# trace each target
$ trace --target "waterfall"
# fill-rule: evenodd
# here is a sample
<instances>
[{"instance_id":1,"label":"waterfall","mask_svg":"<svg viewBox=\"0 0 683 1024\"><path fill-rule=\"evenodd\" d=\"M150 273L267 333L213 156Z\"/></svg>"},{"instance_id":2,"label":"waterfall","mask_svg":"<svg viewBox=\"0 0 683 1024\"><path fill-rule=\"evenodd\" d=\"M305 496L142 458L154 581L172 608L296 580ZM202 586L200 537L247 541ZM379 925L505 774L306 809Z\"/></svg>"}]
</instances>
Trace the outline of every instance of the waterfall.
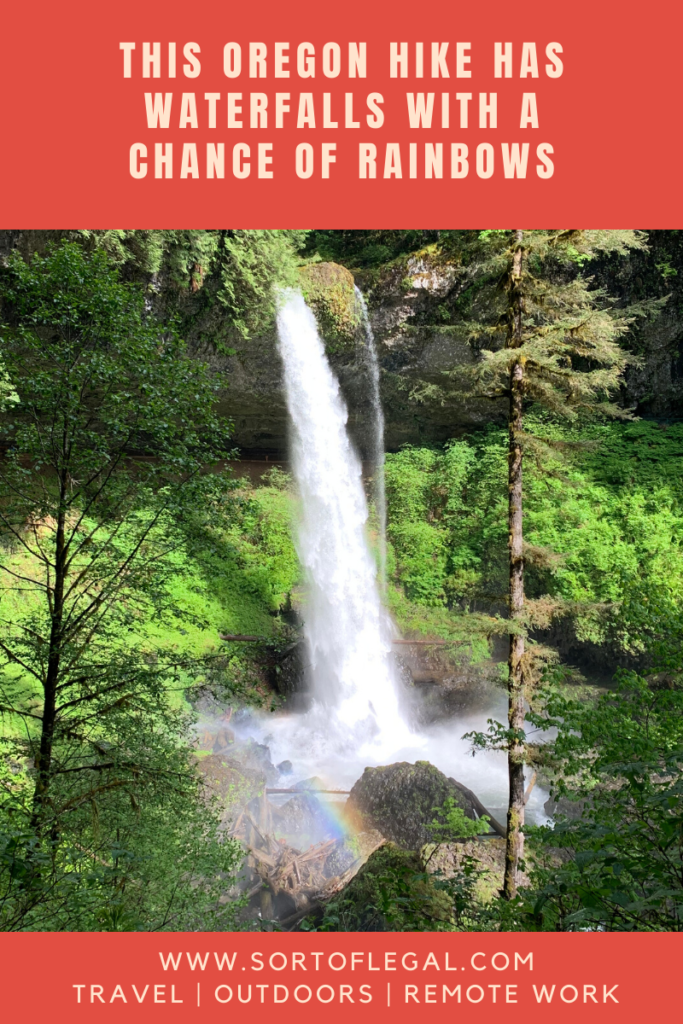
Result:
<instances>
[{"instance_id":1,"label":"waterfall","mask_svg":"<svg viewBox=\"0 0 683 1024\"><path fill-rule=\"evenodd\" d=\"M506 696L495 686L458 712L457 721L444 721L412 732L402 717L391 654L392 624L381 603L377 568L366 538L368 511L362 480L362 466L347 434L347 411L312 314L299 293L289 292L282 295L278 315L278 340L284 371L285 396L291 424L291 460L300 498L297 547L308 585L303 626L311 667L312 708L304 714L256 715L246 732L269 746L274 762L291 759L300 778L321 774L335 786L352 786L367 765L426 759L474 790L490 811L504 817L508 786L506 755L501 751L487 751L473 760L463 732L484 731L489 717L505 722ZM376 467L382 467L383 457L379 450L383 428L379 394L379 366L367 314L361 303L373 389ZM543 803L548 795L541 786L534 787L527 809L530 821L545 821ZM380 473L376 473L378 514L385 504L379 495Z\"/></svg>"},{"instance_id":2,"label":"waterfall","mask_svg":"<svg viewBox=\"0 0 683 1024\"><path fill-rule=\"evenodd\" d=\"M357 752L362 744L381 745L383 736L393 749L410 734L401 716L390 654L390 622L381 604L376 568L366 537L368 511L362 480L362 466L346 432L347 409L327 359L314 317L299 292L284 293L278 314L279 348L283 363L286 400L291 424L291 460L301 502L297 547L307 582L304 632L312 670L313 718L324 724L325 735L337 745Z\"/></svg>"},{"instance_id":3,"label":"waterfall","mask_svg":"<svg viewBox=\"0 0 683 1024\"><path fill-rule=\"evenodd\" d=\"M374 335L370 321L366 302L360 289L355 285L356 298L360 308L366 343L366 349L370 375L372 407L372 436L371 455L373 467L373 487L378 529L379 577L381 591L384 595L386 588L386 562L387 558L386 539L386 505L384 432L385 427L380 388L380 369Z\"/></svg>"}]
</instances>

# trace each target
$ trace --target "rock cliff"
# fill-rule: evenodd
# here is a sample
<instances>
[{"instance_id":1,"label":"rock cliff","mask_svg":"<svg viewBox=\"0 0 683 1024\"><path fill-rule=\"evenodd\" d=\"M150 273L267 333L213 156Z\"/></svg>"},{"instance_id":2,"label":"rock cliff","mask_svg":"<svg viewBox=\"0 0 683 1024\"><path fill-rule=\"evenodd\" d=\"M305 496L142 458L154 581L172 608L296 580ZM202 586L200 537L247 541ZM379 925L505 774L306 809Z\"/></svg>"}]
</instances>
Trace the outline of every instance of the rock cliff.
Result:
<instances>
[{"instance_id":1,"label":"rock cliff","mask_svg":"<svg viewBox=\"0 0 683 1024\"><path fill-rule=\"evenodd\" d=\"M300 285L317 318L349 409L349 429L362 454L368 454L371 414L365 338L354 293L355 282L366 296L379 356L387 448L392 451L404 444L434 444L488 422L504 421L504 406L496 401L467 398L458 392L458 368L472 363L474 355L457 308L458 297L467 284L467 272L443 259L434 245L355 273L332 262L309 262L300 269ZM225 310L216 299L218 285L210 275L183 288L160 273L149 276L127 264L126 274L145 279L151 303L163 313L176 316L193 352L228 374L221 409L234 420L234 442L245 454L259 452L282 456L287 450L287 420L275 326L246 338L234 329ZM622 304L671 295L659 318L637 322L628 343L641 359L629 372L623 399L642 416L666 420L681 418L683 406L683 231L654 231L649 236L650 252L633 254L629 259L607 259L591 267L596 283ZM26 253L40 249L63 233L0 231L0 259L15 247ZM445 370L451 371L448 400L437 393Z\"/></svg>"}]
</instances>

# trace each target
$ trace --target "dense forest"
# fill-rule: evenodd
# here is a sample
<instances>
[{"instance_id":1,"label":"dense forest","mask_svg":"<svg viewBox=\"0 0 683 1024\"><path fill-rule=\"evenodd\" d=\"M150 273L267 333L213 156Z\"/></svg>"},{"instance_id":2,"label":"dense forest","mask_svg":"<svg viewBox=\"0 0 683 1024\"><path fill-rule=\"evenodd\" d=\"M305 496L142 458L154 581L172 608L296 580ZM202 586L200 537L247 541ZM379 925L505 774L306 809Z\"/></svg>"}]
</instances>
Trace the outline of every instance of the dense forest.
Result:
<instances>
[{"instance_id":1,"label":"dense forest","mask_svg":"<svg viewBox=\"0 0 683 1024\"><path fill-rule=\"evenodd\" d=\"M0 924L2 930L213 930L291 928L334 930L682 930L683 922L683 243L680 231L97 231L0 233ZM297 783L289 760L273 766L265 724L257 736L243 723L294 720L307 706L311 668L305 650L307 577L296 538L302 499L292 464L275 315L290 290L299 290L312 310L347 408L349 440L362 462L369 512L367 535L398 641L394 661L408 719L462 737L461 711L493 693L486 707L508 708L467 733L475 764L504 764L507 806L492 815L471 790L426 763L370 766L330 825L313 790L341 789L323 770ZM381 461L372 447L373 408L367 357L369 330L376 348L386 445ZM524 818L535 787L545 809Z\"/></svg>"}]
</instances>

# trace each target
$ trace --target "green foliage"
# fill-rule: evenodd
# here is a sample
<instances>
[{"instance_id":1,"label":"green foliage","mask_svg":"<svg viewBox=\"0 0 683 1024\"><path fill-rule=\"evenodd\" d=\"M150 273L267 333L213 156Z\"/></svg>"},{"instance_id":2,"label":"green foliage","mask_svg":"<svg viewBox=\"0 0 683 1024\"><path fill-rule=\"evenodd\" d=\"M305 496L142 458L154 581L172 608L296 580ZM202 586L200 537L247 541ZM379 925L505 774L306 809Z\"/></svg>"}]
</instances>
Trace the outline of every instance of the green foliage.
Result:
<instances>
[{"instance_id":1,"label":"green foliage","mask_svg":"<svg viewBox=\"0 0 683 1024\"><path fill-rule=\"evenodd\" d=\"M118 268L126 267L150 275L157 274L161 268L168 237L171 233L155 230L125 230L121 229L91 230L86 229L67 233L72 240L82 242L88 250L102 250L106 255L110 264ZM201 233L189 232L190 238Z\"/></svg>"},{"instance_id":2,"label":"green foliage","mask_svg":"<svg viewBox=\"0 0 683 1024\"><path fill-rule=\"evenodd\" d=\"M175 572L174 555L182 540L182 525L187 511L200 507L209 518L223 487L220 475L203 475L202 468L229 451L229 426L212 413L220 383L202 364L187 357L182 342L145 312L143 296L120 283L101 253L88 254L68 243L28 264L13 256L2 274L4 324L2 328L3 359L20 401L4 412L0 425L7 452L0 475L4 498L0 517L9 548L3 566L5 600L19 593L28 611L40 620L19 629L6 620L5 655L42 685L55 607L54 592L57 569L64 580L63 643L80 645L90 630L115 617L126 631L131 624L126 602L134 593L152 607Z\"/></svg>"},{"instance_id":3,"label":"green foliage","mask_svg":"<svg viewBox=\"0 0 683 1024\"><path fill-rule=\"evenodd\" d=\"M392 843L387 843L377 850L340 894L326 905L323 918L318 930L325 931L437 931L452 930L452 912L449 897L435 885L433 879L426 871L418 855L400 848Z\"/></svg>"},{"instance_id":4,"label":"green foliage","mask_svg":"<svg viewBox=\"0 0 683 1024\"><path fill-rule=\"evenodd\" d=\"M670 259L665 258L656 264L656 268L659 272L661 276L665 281L669 278L677 276L678 272L671 264Z\"/></svg>"},{"instance_id":5,"label":"green foliage","mask_svg":"<svg viewBox=\"0 0 683 1024\"><path fill-rule=\"evenodd\" d=\"M276 613L287 606L291 591L298 581L300 569L293 541L292 521L295 503L290 490L282 485L282 474L268 477L269 484L253 488L243 479L225 487L219 505L220 519L211 523L202 512L186 517L183 526L190 577L194 578L202 594L214 593L223 608L232 608L239 621L223 621L221 629L227 632L270 632L271 627L263 613Z\"/></svg>"},{"instance_id":6,"label":"green foliage","mask_svg":"<svg viewBox=\"0 0 683 1024\"><path fill-rule=\"evenodd\" d=\"M362 269L375 268L423 248L427 244L436 240L439 232L410 230L406 231L384 230L362 231L358 230L338 231L328 231L318 230L310 233L307 243L307 252L317 254L324 260L336 262L353 269Z\"/></svg>"},{"instance_id":7,"label":"green foliage","mask_svg":"<svg viewBox=\"0 0 683 1024\"><path fill-rule=\"evenodd\" d=\"M389 529L388 536L394 548L397 561L397 575L409 599L425 606L451 605L462 581L469 579L476 563L474 555L462 547L456 553L449 542L451 529L458 523L466 507L463 493L476 454L467 444L455 443L441 451L406 447L396 454L388 454L386 461L386 487Z\"/></svg>"},{"instance_id":8,"label":"green foliage","mask_svg":"<svg viewBox=\"0 0 683 1024\"><path fill-rule=\"evenodd\" d=\"M151 595L139 591L127 595L117 640L133 656L137 651L156 665L161 660L177 666L170 681L172 693L182 702L183 691L209 683L226 698L235 693L244 701L261 703L264 697L258 659L241 644L227 648L217 640L220 633L244 633L261 635L276 643L289 637L275 613L288 606L290 592L299 581L299 566L289 527L293 504L291 495L280 481L289 479L283 472L270 473L275 486L252 487L245 481L220 477L209 507L187 509L175 532L175 547L169 551L167 533L160 529L147 537L147 554L152 561L159 560L155 589ZM40 608L41 596L12 583L4 589L1 606L5 620L20 628L27 625ZM6 571L34 575L41 567L19 545L6 544L3 556Z\"/></svg>"},{"instance_id":9,"label":"green foliage","mask_svg":"<svg viewBox=\"0 0 683 1024\"><path fill-rule=\"evenodd\" d=\"M317 924L311 919L303 923L302 930L339 931L504 931L538 930L539 918L525 899L503 900L497 892L490 893L490 880L483 884L487 871L479 855L470 853L471 845L460 846L457 869L446 874L429 866L438 847L427 845L421 857L388 842L374 853L342 892L326 905L321 919ZM467 819L462 823L458 818L456 825L462 842L461 825L482 825Z\"/></svg>"},{"instance_id":10,"label":"green foliage","mask_svg":"<svg viewBox=\"0 0 683 1024\"><path fill-rule=\"evenodd\" d=\"M0 819L5 855L0 874L0 892L6 928L170 927L176 920L220 919L217 884L224 893L237 860L236 848L217 834L217 819L209 807L200 812L198 783L183 743L189 723L171 693L180 673L192 670L191 659L161 648L138 650L131 641L141 616L167 622L171 582L181 576L185 522L201 513L208 529L220 521L221 476L202 471L228 451L229 426L213 414L220 381L201 363L188 357L181 339L146 310L143 294L121 282L102 252L66 242L27 263L13 254L0 273L2 359L19 401L5 407L0 420L5 457L0 468L0 522L6 547L2 559L0 696L5 762ZM153 835L163 844L153 857Z\"/></svg>"},{"instance_id":11,"label":"green foliage","mask_svg":"<svg viewBox=\"0 0 683 1024\"><path fill-rule=\"evenodd\" d=\"M295 286L298 254L309 232L290 230L166 230L138 231L107 230L71 232L90 250L106 252L112 263L134 277L152 277L172 291L189 294L202 291L206 301L217 302L230 326L245 338L270 328L274 322L277 286ZM222 341L214 340L221 348Z\"/></svg>"},{"instance_id":12,"label":"green foliage","mask_svg":"<svg viewBox=\"0 0 683 1024\"><path fill-rule=\"evenodd\" d=\"M617 657L641 656L663 630L655 621L662 602L677 609L683 584L683 429L679 424L663 428L650 422L592 424L580 430L531 417L527 425L528 434L539 432L564 449L563 458L545 460L542 473L529 461L525 478L526 581L531 624L546 625L553 616L570 615L580 642L610 646ZM503 602L507 584L506 479L507 438L502 430L491 428L438 449L405 448L387 456L388 535L393 550L394 578L416 609L425 608L424 623L436 612L494 608Z\"/></svg>"},{"instance_id":13,"label":"green foliage","mask_svg":"<svg viewBox=\"0 0 683 1024\"><path fill-rule=\"evenodd\" d=\"M11 380L0 362L0 413L8 407L18 402L18 397L12 385Z\"/></svg>"},{"instance_id":14,"label":"green foliage","mask_svg":"<svg viewBox=\"0 0 683 1024\"><path fill-rule=\"evenodd\" d=\"M556 726L558 733L546 756L555 769L555 795L577 810L551 828L538 829L536 839L545 847L559 848L566 853L561 865L537 869L534 879L534 913L542 918L544 927L566 930L589 927L617 930L683 931L683 686L673 678L644 680L633 673L622 673L617 689L586 705L551 690L546 697L545 715L536 716L537 723Z\"/></svg>"},{"instance_id":15,"label":"green foliage","mask_svg":"<svg viewBox=\"0 0 683 1024\"><path fill-rule=\"evenodd\" d=\"M224 252L221 260L218 299L231 316L238 331L246 338L273 323L276 307L276 296L274 285L291 286L296 283L295 253L303 241L307 232L290 232L271 230L255 231L235 231L226 236L223 244Z\"/></svg>"},{"instance_id":16,"label":"green foliage","mask_svg":"<svg viewBox=\"0 0 683 1024\"><path fill-rule=\"evenodd\" d=\"M355 335L360 322L360 311L354 288L354 280L351 274L343 268L330 263L314 263L302 267L299 272L299 284L303 295L308 305L312 308L329 352L355 351Z\"/></svg>"},{"instance_id":17,"label":"green foliage","mask_svg":"<svg viewBox=\"0 0 683 1024\"><path fill-rule=\"evenodd\" d=\"M130 708L113 722L109 713L105 731L91 726L93 782L87 800L73 780L80 774L60 774L52 789L56 815L59 803L68 809L58 833L41 840L28 825L23 802L30 797L30 770L21 767L21 756L8 755L8 742L3 743L3 767L0 773L2 804L0 816L0 930L159 931L235 929L239 905L232 887L242 859L240 846L220 831L218 809L205 801L188 750L180 744L187 727L186 715L169 708L159 692L154 701L147 697L143 715L133 716ZM95 749L99 746L103 753L96 771Z\"/></svg>"},{"instance_id":18,"label":"green foliage","mask_svg":"<svg viewBox=\"0 0 683 1024\"><path fill-rule=\"evenodd\" d=\"M432 808L436 815L431 824L427 826L431 834L432 842L436 844L449 843L471 838L488 832L488 818L484 817L476 820L467 817L462 809L455 802L454 797L448 797L442 807Z\"/></svg>"}]
</instances>

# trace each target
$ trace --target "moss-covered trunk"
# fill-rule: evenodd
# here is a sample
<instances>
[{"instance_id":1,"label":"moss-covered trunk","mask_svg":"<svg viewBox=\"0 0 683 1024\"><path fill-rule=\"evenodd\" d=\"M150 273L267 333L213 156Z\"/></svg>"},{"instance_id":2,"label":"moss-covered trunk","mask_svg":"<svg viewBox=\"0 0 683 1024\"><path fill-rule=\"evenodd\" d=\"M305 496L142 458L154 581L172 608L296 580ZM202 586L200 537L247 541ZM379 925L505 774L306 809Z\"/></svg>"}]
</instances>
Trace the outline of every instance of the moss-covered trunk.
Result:
<instances>
[{"instance_id":1,"label":"moss-covered trunk","mask_svg":"<svg viewBox=\"0 0 683 1024\"><path fill-rule=\"evenodd\" d=\"M521 737L524 725L524 665L525 639L523 626L524 606L523 505L522 479L523 469L522 431L523 425L524 363L521 355L511 365L509 387L509 456L508 479L509 502L508 506L509 548L509 606L510 628L508 668L508 723L509 729L508 752L509 794L504 893L510 899L516 891L518 868L523 852L524 798L524 742ZM523 232L519 229L515 232L513 256L508 292L508 347L519 351L523 343Z\"/></svg>"}]
</instances>

